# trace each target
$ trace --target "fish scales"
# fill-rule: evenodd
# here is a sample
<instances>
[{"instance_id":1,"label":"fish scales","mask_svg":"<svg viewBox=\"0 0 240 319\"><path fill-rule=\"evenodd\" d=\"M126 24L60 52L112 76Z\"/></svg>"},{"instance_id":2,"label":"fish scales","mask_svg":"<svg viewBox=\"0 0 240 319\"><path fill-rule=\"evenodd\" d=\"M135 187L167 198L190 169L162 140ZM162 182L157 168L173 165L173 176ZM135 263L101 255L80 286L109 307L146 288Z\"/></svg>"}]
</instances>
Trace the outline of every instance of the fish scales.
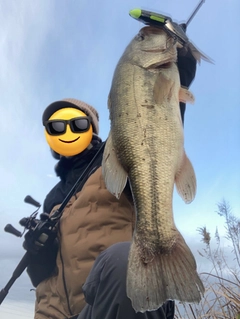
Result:
<instances>
[{"instance_id":1,"label":"fish scales","mask_svg":"<svg viewBox=\"0 0 240 319\"><path fill-rule=\"evenodd\" d=\"M177 299L181 301L198 302L204 289L200 279L197 274L195 259L175 225L173 216L172 205L173 190L175 181L181 196L188 202L192 200L195 194L195 177L193 169L184 151L183 140L183 131L179 106L180 80L176 64L177 48L172 38L161 29L145 26L127 47L115 70L109 97L109 105L111 128L103 156L103 173L107 187L117 198L121 195L128 177L131 187L136 213L136 226L130 251L127 278L127 293L132 302L134 309L141 312L154 310L158 308L168 299Z\"/></svg>"},{"instance_id":2,"label":"fish scales","mask_svg":"<svg viewBox=\"0 0 240 319\"><path fill-rule=\"evenodd\" d=\"M117 150L117 155L123 166L127 172L130 180L136 206L136 210L138 214L137 233L141 233L142 244L146 243L146 247L149 251L149 242L156 246L155 251L165 244L169 248L172 244L173 238L175 234L172 216L172 195L174 183L174 177L176 173L178 162L174 153L175 145L183 145L182 123L180 121L180 113L178 103L169 107L169 101L156 101L153 96L152 89L145 92L143 87L152 88L160 74L149 70L147 72L138 66L128 64L124 65L120 64L119 71L117 67L118 78L112 87L110 96L112 105L121 105L121 108L114 108L111 117L111 130L115 132L114 146L118 145ZM178 102L178 92L181 83L177 82L175 90L177 94L174 98ZM174 112L170 111L170 107L177 107L177 117ZM181 156L182 148L178 147L179 158ZM173 73L177 72L175 64L173 66ZM141 184L133 182L139 180L143 182ZM155 240L149 240L150 234ZM136 107L130 107L132 102ZM161 218L166 218L164 224ZM120 90L121 86L124 88L122 92ZM119 101L115 99L121 97ZM158 216L160 211L162 216ZM161 229L163 224L165 229Z\"/></svg>"}]
</instances>

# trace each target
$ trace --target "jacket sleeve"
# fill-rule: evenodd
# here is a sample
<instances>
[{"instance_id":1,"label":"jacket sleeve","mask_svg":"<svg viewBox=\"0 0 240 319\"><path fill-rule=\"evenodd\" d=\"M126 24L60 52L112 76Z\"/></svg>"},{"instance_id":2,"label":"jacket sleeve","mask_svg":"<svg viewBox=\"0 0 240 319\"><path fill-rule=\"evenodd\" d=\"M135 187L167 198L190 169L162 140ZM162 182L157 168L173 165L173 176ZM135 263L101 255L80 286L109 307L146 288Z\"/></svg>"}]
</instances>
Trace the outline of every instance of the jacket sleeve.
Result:
<instances>
[{"instance_id":1,"label":"jacket sleeve","mask_svg":"<svg viewBox=\"0 0 240 319\"><path fill-rule=\"evenodd\" d=\"M38 284L45 279L49 277L53 274L56 264L56 258L58 250L58 243L56 239L53 244L50 246L41 251L37 254L35 255L31 254L30 260L29 264L27 268L27 272L29 276L34 287L37 287Z\"/></svg>"}]
</instances>

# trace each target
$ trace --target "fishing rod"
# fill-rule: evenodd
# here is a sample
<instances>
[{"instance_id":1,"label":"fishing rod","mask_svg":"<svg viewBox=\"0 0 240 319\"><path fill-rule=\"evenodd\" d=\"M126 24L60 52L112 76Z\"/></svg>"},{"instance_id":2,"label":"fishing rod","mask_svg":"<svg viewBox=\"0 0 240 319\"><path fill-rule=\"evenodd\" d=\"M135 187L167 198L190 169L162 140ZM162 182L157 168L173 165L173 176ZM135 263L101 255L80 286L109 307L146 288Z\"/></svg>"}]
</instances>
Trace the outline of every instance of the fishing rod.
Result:
<instances>
[{"instance_id":1,"label":"fishing rod","mask_svg":"<svg viewBox=\"0 0 240 319\"><path fill-rule=\"evenodd\" d=\"M29 195L24 199L25 202L33 205L39 208L29 216L31 217L22 218L19 223L26 228L22 233L17 230L10 224L6 225L4 230L21 238L26 229L28 229L27 234L31 240L31 242L34 246L34 250L35 254L36 254L45 247L49 246L55 240L57 233L57 227L64 210L71 197L75 194L77 190L81 189L85 183L90 173L92 173L98 162L100 156L103 152L106 142L103 142L99 148L97 152L69 192L58 209L50 216L45 213L41 214L41 220L36 219L38 210L42 206ZM29 264L32 252L27 251L15 269L10 279L4 288L0 292L0 305L8 294L9 290L14 283L21 275L26 268Z\"/></svg>"},{"instance_id":2,"label":"fishing rod","mask_svg":"<svg viewBox=\"0 0 240 319\"><path fill-rule=\"evenodd\" d=\"M198 5L189 18L185 24L186 24L187 27L191 21L198 11L205 1L206 0L201 0L199 4Z\"/></svg>"},{"instance_id":3,"label":"fishing rod","mask_svg":"<svg viewBox=\"0 0 240 319\"><path fill-rule=\"evenodd\" d=\"M184 46L185 45L189 42L188 38L185 33L187 27L201 7L205 0L201 0L191 15L188 19L187 22L180 25L172 20L170 17L165 15L154 12L144 10L140 9L136 9L130 10L129 15L133 18L144 23L144 24L158 27L162 27L172 35L180 43Z\"/></svg>"}]
</instances>

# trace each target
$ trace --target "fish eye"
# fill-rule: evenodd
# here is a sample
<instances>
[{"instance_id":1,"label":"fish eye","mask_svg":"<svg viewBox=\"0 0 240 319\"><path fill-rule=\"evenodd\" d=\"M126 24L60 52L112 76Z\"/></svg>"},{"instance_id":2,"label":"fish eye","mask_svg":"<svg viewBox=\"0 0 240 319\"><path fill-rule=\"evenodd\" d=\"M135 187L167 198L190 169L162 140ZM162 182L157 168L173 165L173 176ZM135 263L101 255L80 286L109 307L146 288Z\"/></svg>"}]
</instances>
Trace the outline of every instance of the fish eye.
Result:
<instances>
[{"instance_id":1,"label":"fish eye","mask_svg":"<svg viewBox=\"0 0 240 319\"><path fill-rule=\"evenodd\" d=\"M144 37L143 33L139 32L136 37L136 40L139 41L143 41L145 37Z\"/></svg>"}]
</instances>

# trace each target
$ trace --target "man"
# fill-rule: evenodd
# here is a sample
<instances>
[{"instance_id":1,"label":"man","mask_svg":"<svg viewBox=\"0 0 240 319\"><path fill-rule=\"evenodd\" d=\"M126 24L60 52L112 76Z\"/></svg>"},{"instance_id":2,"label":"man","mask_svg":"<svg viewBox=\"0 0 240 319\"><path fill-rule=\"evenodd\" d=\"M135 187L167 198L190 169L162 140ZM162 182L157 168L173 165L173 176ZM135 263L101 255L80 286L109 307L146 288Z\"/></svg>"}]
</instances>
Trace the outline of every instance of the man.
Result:
<instances>
[{"instance_id":1,"label":"man","mask_svg":"<svg viewBox=\"0 0 240 319\"><path fill-rule=\"evenodd\" d=\"M77 189L64 210L59 224L57 238L52 245L41 250L37 255L33 254L31 262L28 267L28 273L36 290L36 296L35 319L68 319L72 318L85 319L148 319L174 319L174 302L169 300L162 307L155 311L136 314L126 293L126 277L128 253L134 229L135 217L134 209L129 184L125 189L119 200L108 192L103 181L101 170L102 151L100 151L95 165L87 175L86 181L81 189ZM54 212L60 205L78 178L85 170L91 160L100 149L102 142L99 136L98 119L98 113L94 108L83 102L73 99L66 99L50 104L43 113L42 121L45 128L45 135L53 155L58 161L55 170L61 181L50 191L45 200L43 217ZM189 51L187 55L179 56L178 64L182 86L188 87L195 76L196 62ZM26 235L24 246L28 251L34 252L34 245L31 241L31 237ZM182 119L184 118L185 105L180 103Z\"/></svg>"}]
</instances>

